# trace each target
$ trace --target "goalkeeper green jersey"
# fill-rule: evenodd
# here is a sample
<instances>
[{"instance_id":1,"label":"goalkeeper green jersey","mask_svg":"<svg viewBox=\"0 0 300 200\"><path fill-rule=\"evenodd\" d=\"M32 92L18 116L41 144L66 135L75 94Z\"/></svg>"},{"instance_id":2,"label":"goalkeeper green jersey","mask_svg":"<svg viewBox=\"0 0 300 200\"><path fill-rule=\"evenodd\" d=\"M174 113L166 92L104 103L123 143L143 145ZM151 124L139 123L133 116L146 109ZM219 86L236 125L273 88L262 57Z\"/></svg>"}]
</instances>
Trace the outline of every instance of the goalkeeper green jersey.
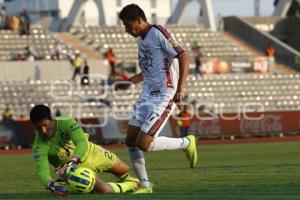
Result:
<instances>
[{"instance_id":1,"label":"goalkeeper green jersey","mask_svg":"<svg viewBox=\"0 0 300 200\"><path fill-rule=\"evenodd\" d=\"M49 163L55 167L58 167L63 164L69 161L71 156L76 156L80 157L81 161L84 162L86 153L88 149L88 134L84 133L83 129L79 125L74 118L70 117L64 117L63 116L55 118L56 128L55 132L51 138L46 138L42 135L37 132L35 138L32 151L33 151L33 155L39 177L43 184L47 185L48 181L53 178L51 178Z\"/></svg>"}]
</instances>

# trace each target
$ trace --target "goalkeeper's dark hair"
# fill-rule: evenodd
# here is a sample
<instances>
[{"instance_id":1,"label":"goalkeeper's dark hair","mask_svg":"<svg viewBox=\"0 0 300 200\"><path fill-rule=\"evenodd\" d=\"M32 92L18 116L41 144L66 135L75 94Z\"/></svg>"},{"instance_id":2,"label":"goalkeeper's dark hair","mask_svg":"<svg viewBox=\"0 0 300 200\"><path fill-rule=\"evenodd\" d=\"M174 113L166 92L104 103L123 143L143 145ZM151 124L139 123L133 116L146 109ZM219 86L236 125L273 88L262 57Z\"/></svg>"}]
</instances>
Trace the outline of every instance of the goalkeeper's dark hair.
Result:
<instances>
[{"instance_id":1,"label":"goalkeeper's dark hair","mask_svg":"<svg viewBox=\"0 0 300 200\"><path fill-rule=\"evenodd\" d=\"M147 21L147 19L143 10L136 4L129 4L123 8L119 14L119 18L122 20L135 21L139 18L141 18L145 21Z\"/></svg>"},{"instance_id":2,"label":"goalkeeper's dark hair","mask_svg":"<svg viewBox=\"0 0 300 200\"><path fill-rule=\"evenodd\" d=\"M32 124L42 121L40 120L49 119L51 120L52 119L51 115L51 111L50 108L44 105L37 105L35 106L34 106L30 112L30 119L31 123L34 123Z\"/></svg>"}]
</instances>

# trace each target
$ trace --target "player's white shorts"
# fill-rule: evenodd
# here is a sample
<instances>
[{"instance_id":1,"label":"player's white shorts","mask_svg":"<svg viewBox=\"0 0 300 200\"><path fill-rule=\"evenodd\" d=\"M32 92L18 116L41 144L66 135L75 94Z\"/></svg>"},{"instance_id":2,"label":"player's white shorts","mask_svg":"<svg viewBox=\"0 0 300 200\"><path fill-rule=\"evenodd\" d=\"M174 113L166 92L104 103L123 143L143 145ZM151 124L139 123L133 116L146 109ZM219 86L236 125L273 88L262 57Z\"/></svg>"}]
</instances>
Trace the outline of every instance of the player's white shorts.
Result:
<instances>
[{"instance_id":1,"label":"player's white shorts","mask_svg":"<svg viewBox=\"0 0 300 200\"><path fill-rule=\"evenodd\" d=\"M158 136L158 135L164 126L174 109L175 109L176 105L173 101L173 94L154 94L146 95L144 92L140 97L134 107L134 111L133 112L132 117L129 121L129 124L135 126L140 127L142 131L154 137Z\"/></svg>"}]
</instances>

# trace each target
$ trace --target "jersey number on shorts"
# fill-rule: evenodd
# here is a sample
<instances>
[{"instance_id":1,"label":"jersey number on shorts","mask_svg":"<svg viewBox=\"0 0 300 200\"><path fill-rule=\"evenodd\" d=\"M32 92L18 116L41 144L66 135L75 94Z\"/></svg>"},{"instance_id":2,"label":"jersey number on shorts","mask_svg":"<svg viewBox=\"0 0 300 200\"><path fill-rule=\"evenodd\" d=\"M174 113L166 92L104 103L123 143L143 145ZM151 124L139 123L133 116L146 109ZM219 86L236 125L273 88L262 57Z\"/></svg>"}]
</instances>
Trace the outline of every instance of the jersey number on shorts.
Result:
<instances>
[{"instance_id":1,"label":"jersey number on shorts","mask_svg":"<svg viewBox=\"0 0 300 200\"><path fill-rule=\"evenodd\" d=\"M153 112L146 118L150 119L148 120L151 121L156 118L160 116L158 115L160 114Z\"/></svg>"},{"instance_id":2,"label":"jersey number on shorts","mask_svg":"<svg viewBox=\"0 0 300 200\"><path fill-rule=\"evenodd\" d=\"M111 152L107 151L105 151L104 154L108 159L112 160L113 156Z\"/></svg>"}]
</instances>

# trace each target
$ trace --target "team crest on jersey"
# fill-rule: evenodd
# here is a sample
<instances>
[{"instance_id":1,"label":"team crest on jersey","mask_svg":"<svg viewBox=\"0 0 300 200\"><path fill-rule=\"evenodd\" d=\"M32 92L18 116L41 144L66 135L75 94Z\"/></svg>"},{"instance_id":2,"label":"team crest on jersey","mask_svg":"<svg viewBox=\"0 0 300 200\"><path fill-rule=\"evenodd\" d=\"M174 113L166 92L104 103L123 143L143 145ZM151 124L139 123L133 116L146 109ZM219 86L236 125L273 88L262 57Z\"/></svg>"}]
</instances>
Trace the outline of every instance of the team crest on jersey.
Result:
<instances>
[{"instance_id":1,"label":"team crest on jersey","mask_svg":"<svg viewBox=\"0 0 300 200\"><path fill-rule=\"evenodd\" d=\"M139 64L140 68L145 68L151 64L151 59L147 57L143 57L145 58L139 58Z\"/></svg>"},{"instance_id":2,"label":"team crest on jersey","mask_svg":"<svg viewBox=\"0 0 300 200\"><path fill-rule=\"evenodd\" d=\"M66 140L67 138L68 140L68 134L64 132L61 133L61 138Z\"/></svg>"},{"instance_id":3,"label":"team crest on jersey","mask_svg":"<svg viewBox=\"0 0 300 200\"><path fill-rule=\"evenodd\" d=\"M78 122L75 122L71 125L70 130L71 132L76 131L76 130L81 128L80 127L77 123Z\"/></svg>"},{"instance_id":4,"label":"team crest on jersey","mask_svg":"<svg viewBox=\"0 0 300 200\"><path fill-rule=\"evenodd\" d=\"M178 46L179 46L177 42L174 38L170 37L169 39L168 37L168 41L170 45L174 48Z\"/></svg>"},{"instance_id":5,"label":"team crest on jersey","mask_svg":"<svg viewBox=\"0 0 300 200\"><path fill-rule=\"evenodd\" d=\"M140 48L141 51L144 55L145 56L147 57L150 56L151 53L150 48L151 50L150 45L151 44L147 43L145 44L141 43L141 50Z\"/></svg>"}]
</instances>

